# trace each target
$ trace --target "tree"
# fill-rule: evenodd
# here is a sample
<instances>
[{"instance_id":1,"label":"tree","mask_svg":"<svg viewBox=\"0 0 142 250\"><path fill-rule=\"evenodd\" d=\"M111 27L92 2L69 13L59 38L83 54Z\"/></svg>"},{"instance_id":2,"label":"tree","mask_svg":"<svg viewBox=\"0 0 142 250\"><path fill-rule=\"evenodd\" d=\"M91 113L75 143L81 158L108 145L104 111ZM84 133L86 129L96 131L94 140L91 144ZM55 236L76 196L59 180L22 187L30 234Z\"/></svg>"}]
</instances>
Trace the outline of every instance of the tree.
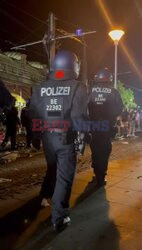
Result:
<instances>
[{"instance_id":1,"label":"tree","mask_svg":"<svg viewBox=\"0 0 142 250\"><path fill-rule=\"evenodd\" d=\"M124 87L124 84L122 82L118 81L118 88L117 88L121 96L124 107L128 109L135 108L137 107L137 104L135 102L134 93L129 87L128 89Z\"/></svg>"}]
</instances>

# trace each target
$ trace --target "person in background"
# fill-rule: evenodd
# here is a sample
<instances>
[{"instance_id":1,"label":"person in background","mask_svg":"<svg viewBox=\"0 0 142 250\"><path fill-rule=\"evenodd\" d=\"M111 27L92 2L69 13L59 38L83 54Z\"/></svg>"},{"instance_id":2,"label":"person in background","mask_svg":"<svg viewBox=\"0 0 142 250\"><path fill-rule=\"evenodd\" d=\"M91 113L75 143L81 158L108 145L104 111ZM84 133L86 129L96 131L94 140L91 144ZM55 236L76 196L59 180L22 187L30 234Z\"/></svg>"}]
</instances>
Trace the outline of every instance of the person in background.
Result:
<instances>
[{"instance_id":1,"label":"person in background","mask_svg":"<svg viewBox=\"0 0 142 250\"><path fill-rule=\"evenodd\" d=\"M142 110L140 110L140 128L142 131Z\"/></svg>"},{"instance_id":2,"label":"person in background","mask_svg":"<svg viewBox=\"0 0 142 250\"><path fill-rule=\"evenodd\" d=\"M5 137L1 145L1 148L4 149L7 144L10 138L11 146L11 150L15 150L16 148L16 137L18 128L20 125L20 120L18 116L18 111L16 107L15 106L15 101L14 99L13 104L11 108L7 110L6 115L6 119L5 123L6 129Z\"/></svg>"},{"instance_id":3,"label":"person in background","mask_svg":"<svg viewBox=\"0 0 142 250\"><path fill-rule=\"evenodd\" d=\"M124 109L121 115L122 119L122 133L123 137L127 137L129 128L129 113L127 109Z\"/></svg>"},{"instance_id":4,"label":"person in background","mask_svg":"<svg viewBox=\"0 0 142 250\"><path fill-rule=\"evenodd\" d=\"M26 132L26 148L31 148L32 138L32 121L31 121L29 108L30 104L30 99L28 99L26 103L26 107L23 108L21 114L21 123L24 128L25 126Z\"/></svg>"},{"instance_id":5,"label":"person in background","mask_svg":"<svg viewBox=\"0 0 142 250\"><path fill-rule=\"evenodd\" d=\"M11 107L13 103L13 99L14 99L8 90L5 86L3 82L0 80L0 108L2 109L6 107Z\"/></svg>"},{"instance_id":6,"label":"person in background","mask_svg":"<svg viewBox=\"0 0 142 250\"><path fill-rule=\"evenodd\" d=\"M136 112L133 108L130 112L129 119L129 132L128 136L129 136L132 137L130 136L134 137L135 136L136 122Z\"/></svg>"},{"instance_id":7,"label":"person in background","mask_svg":"<svg viewBox=\"0 0 142 250\"><path fill-rule=\"evenodd\" d=\"M139 131L140 129L140 110L138 108L136 111L136 130Z\"/></svg>"},{"instance_id":8,"label":"person in background","mask_svg":"<svg viewBox=\"0 0 142 250\"><path fill-rule=\"evenodd\" d=\"M123 123L122 125L122 119L121 115L119 116L118 116L116 121L117 131L116 137L119 138L121 138L122 132Z\"/></svg>"}]
</instances>

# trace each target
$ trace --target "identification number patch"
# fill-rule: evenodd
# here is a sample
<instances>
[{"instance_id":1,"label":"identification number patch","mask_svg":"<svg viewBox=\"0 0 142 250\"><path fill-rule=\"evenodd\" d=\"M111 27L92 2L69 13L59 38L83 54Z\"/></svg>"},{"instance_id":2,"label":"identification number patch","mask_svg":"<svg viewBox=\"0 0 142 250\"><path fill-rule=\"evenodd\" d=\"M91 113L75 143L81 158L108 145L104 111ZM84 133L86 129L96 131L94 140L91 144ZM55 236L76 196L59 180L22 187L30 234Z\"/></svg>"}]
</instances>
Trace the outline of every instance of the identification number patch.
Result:
<instances>
[{"instance_id":1,"label":"identification number patch","mask_svg":"<svg viewBox=\"0 0 142 250\"><path fill-rule=\"evenodd\" d=\"M63 98L51 98L53 99L49 99L47 105L46 106L46 110L49 111L62 111L63 107Z\"/></svg>"},{"instance_id":2,"label":"identification number patch","mask_svg":"<svg viewBox=\"0 0 142 250\"><path fill-rule=\"evenodd\" d=\"M49 111L61 111L62 110L62 106L60 105L46 105L46 110Z\"/></svg>"}]
</instances>

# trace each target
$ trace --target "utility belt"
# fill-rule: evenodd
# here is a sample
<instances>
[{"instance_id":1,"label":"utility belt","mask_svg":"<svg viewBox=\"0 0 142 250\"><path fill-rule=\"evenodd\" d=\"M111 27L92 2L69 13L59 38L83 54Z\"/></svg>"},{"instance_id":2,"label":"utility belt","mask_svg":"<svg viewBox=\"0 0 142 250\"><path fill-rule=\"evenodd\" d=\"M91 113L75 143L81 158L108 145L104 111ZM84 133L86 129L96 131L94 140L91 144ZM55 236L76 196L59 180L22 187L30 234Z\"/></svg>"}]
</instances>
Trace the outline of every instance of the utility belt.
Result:
<instances>
[{"instance_id":1,"label":"utility belt","mask_svg":"<svg viewBox=\"0 0 142 250\"><path fill-rule=\"evenodd\" d=\"M59 134L64 134L62 133L66 134L69 132L67 131L63 131L63 129L55 128L53 128L49 131L48 132L48 133L52 134L50 133Z\"/></svg>"},{"instance_id":2,"label":"utility belt","mask_svg":"<svg viewBox=\"0 0 142 250\"><path fill-rule=\"evenodd\" d=\"M70 144L75 142L74 141L76 137L76 132L71 131L73 130L64 131L63 129L54 128L51 130L46 132L47 136L50 135L60 136L61 140L63 144L64 145Z\"/></svg>"}]
</instances>

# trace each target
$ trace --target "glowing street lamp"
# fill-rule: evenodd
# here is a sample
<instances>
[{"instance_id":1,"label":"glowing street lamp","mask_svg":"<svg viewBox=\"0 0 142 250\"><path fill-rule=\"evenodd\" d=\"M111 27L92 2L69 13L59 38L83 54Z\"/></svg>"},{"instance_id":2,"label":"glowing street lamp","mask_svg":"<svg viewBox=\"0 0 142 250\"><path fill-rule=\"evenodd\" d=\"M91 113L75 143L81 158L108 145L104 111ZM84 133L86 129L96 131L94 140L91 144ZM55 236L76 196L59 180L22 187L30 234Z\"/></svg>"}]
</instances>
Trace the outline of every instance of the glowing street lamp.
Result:
<instances>
[{"instance_id":1,"label":"glowing street lamp","mask_svg":"<svg viewBox=\"0 0 142 250\"><path fill-rule=\"evenodd\" d=\"M118 44L120 40L125 33L123 30L113 30L109 32L109 35L114 42L115 48L115 65L114 80L114 88L117 88L117 68L118 68L117 64L118 58L117 60L118 54Z\"/></svg>"}]
</instances>

